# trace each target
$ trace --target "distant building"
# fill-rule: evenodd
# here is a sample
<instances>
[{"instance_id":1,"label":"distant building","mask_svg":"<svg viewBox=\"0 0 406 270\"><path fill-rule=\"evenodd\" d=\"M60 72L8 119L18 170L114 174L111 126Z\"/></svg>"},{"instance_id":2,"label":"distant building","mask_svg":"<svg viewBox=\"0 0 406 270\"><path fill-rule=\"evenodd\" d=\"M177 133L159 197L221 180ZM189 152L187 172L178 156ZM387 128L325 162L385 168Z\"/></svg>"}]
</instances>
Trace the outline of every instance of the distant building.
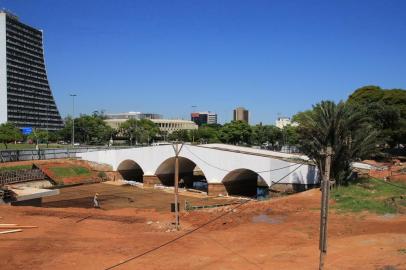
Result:
<instances>
[{"instance_id":1,"label":"distant building","mask_svg":"<svg viewBox=\"0 0 406 270\"><path fill-rule=\"evenodd\" d=\"M8 121L13 123L20 128L37 128L51 130L56 130L61 129L64 125L57 107L48 81L44 59L43 32L23 23L15 15L0 9L0 124Z\"/></svg>"},{"instance_id":2,"label":"distant building","mask_svg":"<svg viewBox=\"0 0 406 270\"><path fill-rule=\"evenodd\" d=\"M217 124L217 114L210 112L194 112L192 113L191 114L191 120L199 126L203 125L204 124Z\"/></svg>"},{"instance_id":3,"label":"distant building","mask_svg":"<svg viewBox=\"0 0 406 270\"><path fill-rule=\"evenodd\" d=\"M244 122L249 123L249 111L247 110L243 107L239 107L235 109L233 113L233 120L236 121L246 121Z\"/></svg>"},{"instance_id":4,"label":"distant building","mask_svg":"<svg viewBox=\"0 0 406 270\"><path fill-rule=\"evenodd\" d=\"M288 117L278 117L276 121L275 122L276 127L281 128L279 129L283 129L286 126L290 125L292 126L296 126L299 124L295 122L292 122L290 118Z\"/></svg>"},{"instance_id":5,"label":"distant building","mask_svg":"<svg viewBox=\"0 0 406 270\"><path fill-rule=\"evenodd\" d=\"M144 119L148 119L155 123L159 127L160 131L164 131L168 133L172 133L173 131L182 130L194 130L199 128L193 121L177 119L163 119L162 116L163 115L150 113L132 112L128 112L126 113L106 114L106 119L104 120L107 124L113 128L118 129L121 124L130 119L138 119L136 120Z\"/></svg>"},{"instance_id":6,"label":"distant building","mask_svg":"<svg viewBox=\"0 0 406 270\"><path fill-rule=\"evenodd\" d=\"M172 133L173 131L184 130L194 130L198 129L198 125L192 121L187 120L175 119L152 119L151 121L157 124L160 130L165 132Z\"/></svg>"},{"instance_id":7,"label":"distant building","mask_svg":"<svg viewBox=\"0 0 406 270\"><path fill-rule=\"evenodd\" d=\"M133 112L125 112L123 113L111 113L105 114L106 119L135 119L139 120L144 119L161 119L163 118L162 115L153 113L149 113Z\"/></svg>"}]
</instances>

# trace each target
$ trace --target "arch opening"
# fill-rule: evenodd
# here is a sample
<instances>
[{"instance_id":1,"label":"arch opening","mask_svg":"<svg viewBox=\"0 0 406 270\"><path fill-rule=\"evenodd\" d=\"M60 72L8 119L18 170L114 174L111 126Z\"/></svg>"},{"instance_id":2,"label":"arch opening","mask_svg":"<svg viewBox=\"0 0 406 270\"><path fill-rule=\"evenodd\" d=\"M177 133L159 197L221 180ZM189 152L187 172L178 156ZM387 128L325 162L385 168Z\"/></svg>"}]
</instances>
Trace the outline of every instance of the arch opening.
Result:
<instances>
[{"instance_id":1,"label":"arch opening","mask_svg":"<svg viewBox=\"0 0 406 270\"><path fill-rule=\"evenodd\" d=\"M206 178L203 172L194 162L189 159L183 157L179 157L179 188L185 188L194 189L206 192L208 187L207 183ZM175 156L164 161L157 169L155 174L159 179L164 186L174 186L175 162Z\"/></svg>"},{"instance_id":2,"label":"arch opening","mask_svg":"<svg viewBox=\"0 0 406 270\"><path fill-rule=\"evenodd\" d=\"M225 176L222 182L228 194L234 196L240 196L253 198L260 199L266 199L269 195L269 188L267 184L261 176L257 173L251 170L247 169L238 169L230 172Z\"/></svg>"},{"instance_id":3,"label":"arch opening","mask_svg":"<svg viewBox=\"0 0 406 270\"><path fill-rule=\"evenodd\" d=\"M142 183L143 181L143 177L144 173L141 167L135 161L131 160L124 160L124 161L120 163L117 169L117 171L121 176L124 180L140 182Z\"/></svg>"}]
</instances>

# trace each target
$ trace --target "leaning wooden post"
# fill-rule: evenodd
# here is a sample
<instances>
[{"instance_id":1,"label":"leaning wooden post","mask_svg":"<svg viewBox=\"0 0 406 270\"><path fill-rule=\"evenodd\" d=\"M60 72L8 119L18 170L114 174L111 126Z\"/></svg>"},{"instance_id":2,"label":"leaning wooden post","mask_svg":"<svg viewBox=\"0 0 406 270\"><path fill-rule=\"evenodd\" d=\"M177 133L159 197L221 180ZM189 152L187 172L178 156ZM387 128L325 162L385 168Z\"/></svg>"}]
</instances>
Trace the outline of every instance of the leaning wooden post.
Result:
<instances>
[{"instance_id":1,"label":"leaning wooden post","mask_svg":"<svg viewBox=\"0 0 406 270\"><path fill-rule=\"evenodd\" d=\"M327 240L328 218L329 201L330 185L330 176L331 162L332 150L331 146L328 146L325 155L326 155L325 162L325 170L322 181L322 196L321 200L320 231L320 238L319 245L320 255L319 266L319 270L324 270L324 262L327 251Z\"/></svg>"}]
</instances>

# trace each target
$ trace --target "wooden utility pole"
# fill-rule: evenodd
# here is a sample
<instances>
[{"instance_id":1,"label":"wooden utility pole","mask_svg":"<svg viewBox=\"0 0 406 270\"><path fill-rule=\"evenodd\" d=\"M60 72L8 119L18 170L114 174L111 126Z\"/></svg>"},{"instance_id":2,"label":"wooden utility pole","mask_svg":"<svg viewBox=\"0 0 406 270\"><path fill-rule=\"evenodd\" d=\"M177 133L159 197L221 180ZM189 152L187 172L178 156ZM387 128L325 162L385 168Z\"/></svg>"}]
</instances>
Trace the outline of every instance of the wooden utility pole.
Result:
<instances>
[{"instance_id":1,"label":"wooden utility pole","mask_svg":"<svg viewBox=\"0 0 406 270\"><path fill-rule=\"evenodd\" d=\"M179 154L183 146L183 142L180 147L179 149L179 144L177 141L174 146L174 144L172 144L172 146L175 152L175 166L174 185L175 207L175 221L176 229L179 230L179 203L178 196L179 176Z\"/></svg>"},{"instance_id":2,"label":"wooden utility pole","mask_svg":"<svg viewBox=\"0 0 406 270\"><path fill-rule=\"evenodd\" d=\"M330 176L331 162L332 150L331 146L328 146L325 153L326 157L325 158L325 171L323 176L321 185L322 191L321 205L320 236L319 247L320 253L319 270L324 270L324 264L325 256L327 252L327 240L328 218L329 201L330 185Z\"/></svg>"}]
</instances>

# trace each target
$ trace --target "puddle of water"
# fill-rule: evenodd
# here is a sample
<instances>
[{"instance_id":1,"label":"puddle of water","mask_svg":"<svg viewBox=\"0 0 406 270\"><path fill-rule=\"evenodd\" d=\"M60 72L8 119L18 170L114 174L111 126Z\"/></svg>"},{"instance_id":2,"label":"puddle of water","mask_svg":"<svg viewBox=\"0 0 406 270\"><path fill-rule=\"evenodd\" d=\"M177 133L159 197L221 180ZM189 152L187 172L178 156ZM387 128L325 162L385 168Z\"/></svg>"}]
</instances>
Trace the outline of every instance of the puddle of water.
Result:
<instances>
[{"instance_id":1,"label":"puddle of water","mask_svg":"<svg viewBox=\"0 0 406 270\"><path fill-rule=\"evenodd\" d=\"M261 223L274 224L278 224L283 223L283 220L284 218L280 216L277 216L271 217L265 214L259 214L261 215L257 215L252 218L252 222L255 223Z\"/></svg>"}]
</instances>

